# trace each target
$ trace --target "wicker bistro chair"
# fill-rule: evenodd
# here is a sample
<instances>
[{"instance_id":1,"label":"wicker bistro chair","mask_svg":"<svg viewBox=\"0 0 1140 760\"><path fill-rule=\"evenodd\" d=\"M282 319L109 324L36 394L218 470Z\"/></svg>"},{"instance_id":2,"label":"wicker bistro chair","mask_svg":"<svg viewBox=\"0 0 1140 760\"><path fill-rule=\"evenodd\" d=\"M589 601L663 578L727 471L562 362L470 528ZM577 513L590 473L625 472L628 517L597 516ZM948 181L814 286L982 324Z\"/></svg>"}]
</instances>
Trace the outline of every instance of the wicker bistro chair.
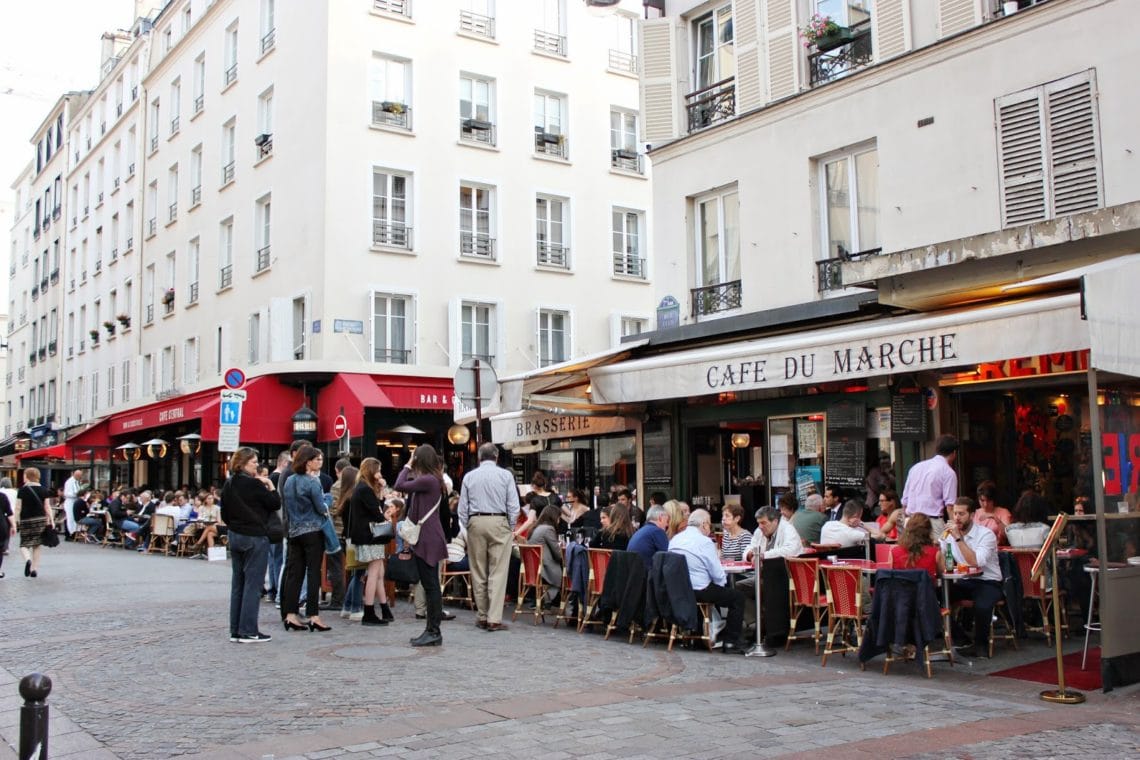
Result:
<instances>
[{"instance_id":1,"label":"wicker bistro chair","mask_svg":"<svg viewBox=\"0 0 1140 760\"><path fill-rule=\"evenodd\" d=\"M800 637L795 633L797 621L804 612L810 610L814 624L814 631L810 634L815 646L815 654L819 656L822 617L827 608L827 593L821 593L819 569L819 560L815 558L790 558L785 558L789 579L789 633L785 649L790 650L793 640Z\"/></svg>"},{"instance_id":2,"label":"wicker bistro chair","mask_svg":"<svg viewBox=\"0 0 1140 760\"><path fill-rule=\"evenodd\" d=\"M172 516L164 514L155 514L152 519L150 525L150 540L147 553L158 551L160 547L164 555L169 555L171 542L175 534L175 522Z\"/></svg>"},{"instance_id":3,"label":"wicker bistro chair","mask_svg":"<svg viewBox=\"0 0 1140 760\"><path fill-rule=\"evenodd\" d=\"M659 552L654 557L653 565L646 583L646 603L645 616L647 623L644 634L643 648L652 640L663 639L668 641L667 651L672 651L673 646L678 640L704 643L711 653L714 643L711 628L712 604L696 602L694 592L688 582L687 562L683 556L666 552ZM690 621L678 621L678 610L692 609L694 605L698 616ZM674 573L683 578L685 582L668 584L665 577Z\"/></svg>"},{"instance_id":4,"label":"wicker bistro chair","mask_svg":"<svg viewBox=\"0 0 1140 760\"><path fill-rule=\"evenodd\" d=\"M543 598L547 589L541 578L542 558L542 546L538 544L520 544L518 548L520 552L520 566L516 607L512 616L513 622L523 610L524 599L528 589L533 589L535 597L534 618L534 625L537 625L540 619L545 623L545 616L543 610Z\"/></svg>"},{"instance_id":5,"label":"wicker bistro chair","mask_svg":"<svg viewBox=\"0 0 1140 760\"><path fill-rule=\"evenodd\" d=\"M606 625L608 621L594 620L593 616L604 587L604 580L611 556L611 550L589 548L587 553L590 570L590 577L588 587L588 597L585 601L585 610L579 622L578 632L582 633L588 625Z\"/></svg>"},{"instance_id":6,"label":"wicker bistro chair","mask_svg":"<svg viewBox=\"0 0 1140 760\"><path fill-rule=\"evenodd\" d=\"M857 567L844 567L824 566L823 570L826 581L827 592L826 596L828 620L828 635L822 657L821 666L825 667L829 655L836 653L844 655L848 652L857 652L862 643L863 617L863 578L861 569ZM850 628L854 628L855 644L850 644ZM839 647L835 646L836 634L839 634Z\"/></svg>"},{"instance_id":7,"label":"wicker bistro chair","mask_svg":"<svg viewBox=\"0 0 1140 760\"><path fill-rule=\"evenodd\" d=\"M440 565L441 588L442 600L446 602L457 602L467 605L470 610L475 608L470 570L451 570L453 563L444 560ZM462 591L457 590L456 586L462 583Z\"/></svg>"},{"instance_id":8,"label":"wicker bistro chair","mask_svg":"<svg viewBox=\"0 0 1140 760\"><path fill-rule=\"evenodd\" d=\"M988 656L993 659L995 651L995 640L999 638L1003 640L1015 650L1019 649L1015 627L1010 616L1005 598L996 602L993 612L996 619L994 623L1001 622L1003 629L1002 633L998 631L996 625L991 625L988 647ZM973 600L961 599L952 603L952 614L960 615L961 611L974 608Z\"/></svg>"},{"instance_id":9,"label":"wicker bistro chair","mask_svg":"<svg viewBox=\"0 0 1140 760\"><path fill-rule=\"evenodd\" d=\"M1052 610L1052 590L1047 590L1046 573L1042 574L1036 582L1030 580L1032 567L1038 552L1034 549L1010 549L1010 553L1014 555L1021 576L1023 600L1035 602L1042 616L1042 626L1036 627L1025 626L1028 630L1041 631L1045 637L1047 645L1050 645L1053 631ZM1060 604L1062 635L1068 638L1070 634L1065 593L1062 589L1058 589Z\"/></svg>"}]
</instances>

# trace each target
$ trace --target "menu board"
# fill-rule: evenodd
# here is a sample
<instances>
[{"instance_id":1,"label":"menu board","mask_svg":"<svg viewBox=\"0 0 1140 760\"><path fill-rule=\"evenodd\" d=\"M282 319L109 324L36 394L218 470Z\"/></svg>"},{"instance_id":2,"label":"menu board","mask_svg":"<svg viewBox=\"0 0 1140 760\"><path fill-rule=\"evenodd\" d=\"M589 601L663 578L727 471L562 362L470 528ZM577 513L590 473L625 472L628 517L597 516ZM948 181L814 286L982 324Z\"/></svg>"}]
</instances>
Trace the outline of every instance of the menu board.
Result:
<instances>
[{"instance_id":1,"label":"menu board","mask_svg":"<svg viewBox=\"0 0 1140 760\"><path fill-rule=\"evenodd\" d=\"M642 430L644 457L644 483L657 485L672 484L672 452L670 419L666 417L652 419L645 423Z\"/></svg>"},{"instance_id":2,"label":"menu board","mask_svg":"<svg viewBox=\"0 0 1140 760\"><path fill-rule=\"evenodd\" d=\"M919 388L904 388L893 394L891 398L891 439L895 441L922 441L927 439L927 413L925 397Z\"/></svg>"},{"instance_id":3,"label":"menu board","mask_svg":"<svg viewBox=\"0 0 1140 760\"><path fill-rule=\"evenodd\" d=\"M857 487L863 486L866 466L867 413L863 404L844 401L828 406L826 420L827 432L826 458L828 483L842 486Z\"/></svg>"}]
</instances>

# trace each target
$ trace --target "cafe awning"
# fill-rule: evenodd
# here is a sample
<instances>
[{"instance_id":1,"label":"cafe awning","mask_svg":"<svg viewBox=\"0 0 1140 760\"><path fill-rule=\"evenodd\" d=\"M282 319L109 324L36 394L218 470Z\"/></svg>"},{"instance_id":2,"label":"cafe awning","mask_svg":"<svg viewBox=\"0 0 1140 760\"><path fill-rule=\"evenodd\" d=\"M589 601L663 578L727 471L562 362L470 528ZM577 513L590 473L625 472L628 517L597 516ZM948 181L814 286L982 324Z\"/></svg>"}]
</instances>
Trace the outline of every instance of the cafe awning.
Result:
<instances>
[{"instance_id":1,"label":"cafe awning","mask_svg":"<svg viewBox=\"0 0 1140 760\"><path fill-rule=\"evenodd\" d=\"M909 372L937 370L1015 357L1087 349L1091 343L1089 324L1083 321L1080 294L1068 294L1055 297L1019 300L995 306L967 307L933 313L888 318L833 328L823 328L728 344L702 347L595 367L589 371L593 400L599 404L627 404L653 400L842 381ZM1126 340L1119 327L1105 325L1105 341Z\"/></svg>"}]
</instances>

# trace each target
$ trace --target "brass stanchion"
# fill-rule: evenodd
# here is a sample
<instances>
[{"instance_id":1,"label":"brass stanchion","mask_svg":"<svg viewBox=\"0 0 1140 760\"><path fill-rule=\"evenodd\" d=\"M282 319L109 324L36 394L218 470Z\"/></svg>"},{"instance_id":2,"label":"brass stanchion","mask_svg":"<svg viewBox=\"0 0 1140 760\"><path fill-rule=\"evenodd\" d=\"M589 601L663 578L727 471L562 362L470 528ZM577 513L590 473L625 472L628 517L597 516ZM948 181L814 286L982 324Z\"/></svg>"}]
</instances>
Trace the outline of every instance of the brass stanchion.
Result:
<instances>
[{"instance_id":1,"label":"brass stanchion","mask_svg":"<svg viewBox=\"0 0 1140 760\"><path fill-rule=\"evenodd\" d=\"M1045 690L1040 693L1040 698L1048 702L1066 704L1077 704L1085 702L1086 698L1082 692L1066 690L1061 636L1061 614L1057 570L1057 562L1056 543L1052 542L1050 551L1052 587L1052 597L1055 647L1058 678L1058 690Z\"/></svg>"}]
</instances>

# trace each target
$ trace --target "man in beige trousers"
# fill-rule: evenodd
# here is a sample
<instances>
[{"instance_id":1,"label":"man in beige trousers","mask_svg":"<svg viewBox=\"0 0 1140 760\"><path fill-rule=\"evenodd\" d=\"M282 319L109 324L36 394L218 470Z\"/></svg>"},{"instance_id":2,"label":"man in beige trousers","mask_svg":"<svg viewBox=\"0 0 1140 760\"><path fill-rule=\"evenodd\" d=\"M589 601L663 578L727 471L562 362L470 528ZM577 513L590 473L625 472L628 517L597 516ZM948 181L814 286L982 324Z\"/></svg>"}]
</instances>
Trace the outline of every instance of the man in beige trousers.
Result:
<instances>
[{"instance_id":1,"label":"man in beige trousers","mask_svg":"<svg viewBox=\"0 0 1140 760\"><path fill-rule=\"evenodd\" d=\"M479 466L464 476L460 492L459 509L460 528L467 534L467 550L477 611L476 625L490 632L506 629L502 617L512 545L512 530L518 519L520 508L517 485L511 472L497 465L499 450L493 443L483 443L478 450Z\"/></svg>"}]
</instances>

